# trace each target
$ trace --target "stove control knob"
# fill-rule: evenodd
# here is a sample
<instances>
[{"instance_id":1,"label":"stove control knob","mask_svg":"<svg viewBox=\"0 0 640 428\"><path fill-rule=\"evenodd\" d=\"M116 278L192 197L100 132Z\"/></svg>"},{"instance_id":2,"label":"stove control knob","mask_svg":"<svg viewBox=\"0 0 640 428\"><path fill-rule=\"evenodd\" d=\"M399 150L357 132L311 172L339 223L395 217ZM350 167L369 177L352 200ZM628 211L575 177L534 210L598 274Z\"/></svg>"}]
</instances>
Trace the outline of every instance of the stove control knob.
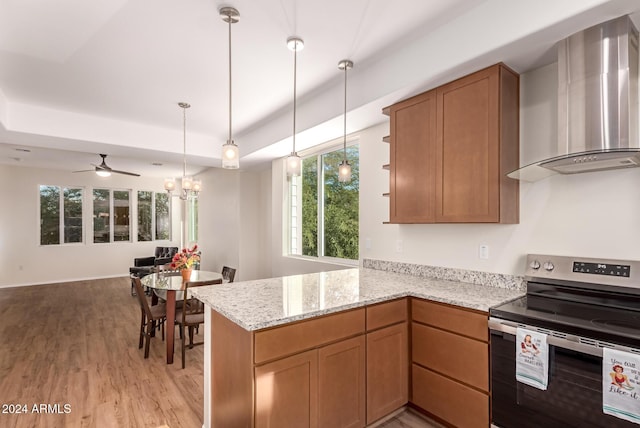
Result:
<instances>
[{"instance_id":1,"label":"stove control knob","mask_svg":"<svg viewBox=\"0 0 640 428\"><path fill-rule=\"evenodd\" d=\"M544 269L548 271L552 271L554 268L554 266L552 262L548 261L544 263Z\"/></svg>"},{"instance_id":2,"label":"stove control knob","mask_svg":"<svg viewBox=\"0 0 640 428\"><path fill-rule=\"evenodd\" d=\"M540 267L541 266L539 261L538 260L534 260L529 264L530 268L534 270L538 270Z\"/></svg>"}]
</instances>

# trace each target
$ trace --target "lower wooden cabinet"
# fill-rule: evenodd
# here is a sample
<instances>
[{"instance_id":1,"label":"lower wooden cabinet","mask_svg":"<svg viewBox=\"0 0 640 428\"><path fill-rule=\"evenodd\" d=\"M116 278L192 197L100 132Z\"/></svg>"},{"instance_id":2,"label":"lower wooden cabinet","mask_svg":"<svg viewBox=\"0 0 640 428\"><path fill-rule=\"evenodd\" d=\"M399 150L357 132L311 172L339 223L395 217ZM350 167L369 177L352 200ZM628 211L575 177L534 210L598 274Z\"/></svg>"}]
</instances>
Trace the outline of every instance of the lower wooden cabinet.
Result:
<instances>
[{"instance_id":1,"label":"lower wooden cabinet","mask_svg":"<svg viewBox=\"0 0 640 428\"><path fill-rule=\"evenodd\" d=\"M318 367L318 353L315 349L260 366L255 368L255 427L317 427Z\"/></svg>"},{"instance_id":2,"label":"lower wooden cabinet","mask_svg":"<svg viewBox=\"0 0 640 428\"><path fill-rule=\"evenodd\" d=\"M411 402L431 415L456 427L465 428L488 427L490 423L489 368L488 313L412 298L412 360L411 371L412 387Z\"/></svg>"},{"instance_id":3,"label":"lower wooden cabinet","mask_svg":"<svg viewBox=\"0 0 640 428\"><path fill-rule=\"evenodd\" d=\"M374 422L406 404L408 400L408 344L407 323L405 322L372 332L367 334L367 424Z\"/></svg>"},{"instance_id":4,"label":"lower wooden cabinet","mask_svg":"<svg viewBox=\"0 0 640 428\"><path fill-rule=\"evenodd\" d=\"M365 335L355 337L255 367L255 428L292 427L324 427L359 428L365 426Z\"/></svg>"},{"instance_id":5,"label":"lower wooden cabinet","mask_svg":"<svg viewBox=\"0 0 640 428\"><path fill-rule=\"evenodd\" d=\"M429 413L449 423L458 428L487 428L489 424L489 399L488 395L417 365L413 363L412 370L413 393L412 402Z\"/></svg>"},{"instance_id":6,"label":"lower wooden cabinet","mask_svg":"<svg viewBox=\"0 0 640 428\"><path fill-rule=\"evenodd\" d=\"M319 379L318 386L318 419L320 427L333 427L356 428L365 426L365 336L360 336L320 348L318 352L318 375Z\"/></svg>"}]
</instances>

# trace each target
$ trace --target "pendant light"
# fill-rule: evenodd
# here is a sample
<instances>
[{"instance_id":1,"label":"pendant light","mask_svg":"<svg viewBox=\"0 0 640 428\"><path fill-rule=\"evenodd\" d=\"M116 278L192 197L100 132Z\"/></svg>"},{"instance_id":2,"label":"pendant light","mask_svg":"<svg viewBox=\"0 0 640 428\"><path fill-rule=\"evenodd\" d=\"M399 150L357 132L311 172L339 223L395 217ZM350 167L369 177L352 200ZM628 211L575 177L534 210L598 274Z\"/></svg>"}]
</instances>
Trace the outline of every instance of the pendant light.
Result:
<instances>
[{"instance_id":1,"label":"pendant light","mask_svg":"<svg viewBox=\"0 0 640 428\"><path fill-rule=\"evenodd\" d=\"M353 62L349 60L343 60L339 62L338 67L340 70L344 70L344 121L343 144L343 159L338 168L338 174L339 182L349 182L351 179L351 166L347 159L346 143L347 137L346 125L347 121L347 71L353 67Z\"/></svg>"},{"instance_id":2,"label":"pendant light","mask_svg":"<svg viewBox=\"0 0 640 428\"><path fill-rule=\"evenodd\" d=\"M223 7L219 9L219 13L223 21L228 22L228 35L229 47L228 51L229 55L228 61L229 69L229 125L228 140L222 147L222 168L235 169L239 168L239 150L232 137L232 82L231 29L231 24L239 22L239 14L238 10L232 7Z\"/></svg>"},{"instance_id":3,"label":"pendant light","mask_svg":"<svg viewBox=\"0 0 640 428\"><path fill-rule=\"evenodd\" d=\"M195 180L186 174L186 109L192 107L187 103L181 102L177 105L183 109L183 174L181 180L181 193L179 197L184 200L188 199L190 197L196 198L201 190L202 188L202 184L200 180ZM174 178L167 178L164 182L164 188L170 195L176 188L176 183Z\"/></svg>"},{"instance_id":4,"label":"pendant light","mask_svg":"<svg viewBox=\"0 0 640 428\"><path fill-rule=\"evenodd\" d=\"M302 160L298 155L295 148L296 130L296 95L297 73L297 52L304 48L304 43L302 39L295 37L290 37L287 41L288 48L294 52L294 62L293 95L293 144L292 153L286 158L286 164L287 176L292 177L301 175Z\"/></svg>"}]
</instances>

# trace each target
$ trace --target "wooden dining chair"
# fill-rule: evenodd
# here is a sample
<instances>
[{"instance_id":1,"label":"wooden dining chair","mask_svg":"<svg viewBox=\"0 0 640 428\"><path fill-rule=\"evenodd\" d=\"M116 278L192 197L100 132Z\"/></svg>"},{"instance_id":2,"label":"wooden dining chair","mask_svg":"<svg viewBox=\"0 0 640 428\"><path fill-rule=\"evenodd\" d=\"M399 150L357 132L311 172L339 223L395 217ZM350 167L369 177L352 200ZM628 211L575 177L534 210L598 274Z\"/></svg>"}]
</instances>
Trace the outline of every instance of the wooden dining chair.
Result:
<instances>
[{"instance_id":1,"label":"wooden dining chair","mask_svg":"<svg viewBox=\"0 0 640 428\"><path fill-rule=\"evenodd\" d=\"M224 280L229 283L234 282L235 275L236 273L236 269L227 266L223 266L221 274L222 274Z\"/></svg>"},{"instance_id":2,"label":"wooden dining chair","mask_svg":"<svg viewBox=\"0 0 640 428\"><path fill-rule=\"evenodd\" d=\"M194 329L204 322L204 313L205 311L204 304L197 299L189 297L188 290L191 288L222 283L222 279L215 279L217 280L186 282L185 284L182 303L182 308L177 311L176 316L176 323L179 324L181 341L182 368L185 369L185 356L187 333L188 331L189 345L189 350L195 346L205 344L201 342L194 343Z\"/></svg>"},{"instance_id":3,"label":"wooden dining chair","mask_svg":"<svg viewBox=\"0 0 640 428\"><path fill-rule=\"evenodd\" d=\"M156 323L158 323L162 331L162 339L164 342L164 334L165 336L164 326L166 319L166 306L163 304L155 305L151 306L145 294L139 278L135 277L133 279L134 285L141 309L141 319L139 333L139 349L143 347L143 342L145 342L145 348L144 359L148 358L149 354L149 348L150 340L153 335Z\"/></svg>"}]
</instances>

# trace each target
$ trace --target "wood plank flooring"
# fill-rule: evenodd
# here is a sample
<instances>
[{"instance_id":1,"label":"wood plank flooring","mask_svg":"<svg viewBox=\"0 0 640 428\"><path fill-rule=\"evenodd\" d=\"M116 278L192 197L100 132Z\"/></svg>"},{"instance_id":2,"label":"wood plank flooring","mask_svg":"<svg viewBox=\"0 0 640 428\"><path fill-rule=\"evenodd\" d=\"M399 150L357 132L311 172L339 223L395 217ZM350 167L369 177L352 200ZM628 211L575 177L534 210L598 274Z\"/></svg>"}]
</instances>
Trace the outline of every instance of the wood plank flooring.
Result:
<instances>
[{"instance_id":1,"label":"wood plank flooring","mask_svg":"<svg viewBox=\"0 0 640 428\"><path fill-rule=\"evenodd\" d=\"M166 365L165 344L159 335L151 340L150 355L145 361L142 349L138 349L138 331L140 312L137 298L130 296L129 278L119 278L58 284L0 289L0 405L27 405L27 414L14 414L0 413L0 427L154 427L166 425L172 428L202 426L203 400L203 346L187 350L187 368L182 370L178 345L174 365ZM55 413L40 414L32 412L34 404L59 405L61 414ZM64 404L70 405L70 413L64 414Z\"/></svg>"},{"instance_id":2,"label":"wood plank flooring","mask_svg":"<svg viewBox=\"0 0 640 428\"><path fill-rule=\"evenodd\" d=\"M187 350L187 367L182 371L178 342L174 365L166 365L165 344L159 335L151 341L149 358L144 360L142 349L138 349L138 331L140 312L137 298L130 295L130 283L128 277L35 286L0 289L0 407L0 427L7 428L109 427L198 428L202 426L203 410L203 346ZM378 426L384 428L429 428L440 427L407 410ZM27 413L4 413L12 405L27 406ZM46 409L45 413L34 412L34 404L38 410L43 403ZM65 414L65 405L70 407Z\"/></svg>"}]
</instances>

